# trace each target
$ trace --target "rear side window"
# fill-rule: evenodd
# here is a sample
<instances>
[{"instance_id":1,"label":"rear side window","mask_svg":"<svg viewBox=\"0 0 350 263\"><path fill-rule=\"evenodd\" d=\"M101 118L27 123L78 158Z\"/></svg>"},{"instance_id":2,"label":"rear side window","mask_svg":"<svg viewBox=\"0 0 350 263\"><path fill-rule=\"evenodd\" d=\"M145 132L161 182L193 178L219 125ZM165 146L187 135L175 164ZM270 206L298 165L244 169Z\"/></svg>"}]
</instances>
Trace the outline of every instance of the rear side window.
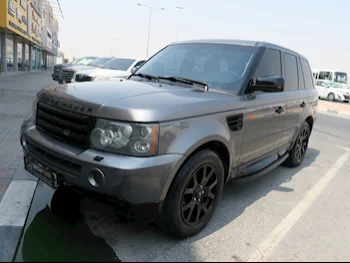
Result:
<instances>
[{"instance_id":1,"label":"rear side window","mask_svg":"<svg viewBox=\"0 0 350 263\"><path fill-rule=\"evenodd\" d=\"M299 90L305 90L305 86L304 79L301 66L300 59L298 59L298 72L299 86Z\"/></svg>"},{"instance_id":2,"label":"rear side window","mask_svg":"<svg viewBox=\"0 0 350 263\"><path fill-rule=\"evenodd\" d=\"M306 89L310 90L313 89L314 89L314 85L313 81L309 64L305 59L302 58L300 59L303 73L304 77L305 85Z\"/></svg>"},{"instance_id":3,"label":"rear side window","mask_svg":"<svg viewBox=\"0 0 350 263\"><path fill-rule=\"evenodd\" d=\"M260 77L261 77L282 76L281 63L281 52L277 50L271 49L267 49L265 52L255 73L255 80Z\"/></svg>"},{"instance_id":4,"label":"rear side window","mask_svg":"<svg viewBox=\"0 0 350 263\"><path fill-rule=\"evenodd\" d=\"M285 91L291 91L298 90L298 81L299 83L298 77L297 58L296 56L286 53L284 53L284 67L285 77L284 75L285 83Z\"/></svg>"}]
</instances>

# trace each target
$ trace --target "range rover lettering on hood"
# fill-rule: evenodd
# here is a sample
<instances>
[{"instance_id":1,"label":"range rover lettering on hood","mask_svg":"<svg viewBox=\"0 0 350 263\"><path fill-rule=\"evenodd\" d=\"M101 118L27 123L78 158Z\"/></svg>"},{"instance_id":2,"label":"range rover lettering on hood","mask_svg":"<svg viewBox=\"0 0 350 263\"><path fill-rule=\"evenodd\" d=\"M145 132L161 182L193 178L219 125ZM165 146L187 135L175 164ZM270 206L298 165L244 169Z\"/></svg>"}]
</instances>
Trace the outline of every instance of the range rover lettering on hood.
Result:
<instances>
[{"instance_id":1,"label":"range rover lettering on hood","mask_svg":"<svg viewBox=\"0 0 350 263\"><path fill-rule=\"evenodd\" d=\"M57 99L51 97L46 95L47 96L43 95L40 101L47 104L52 105L58 108L69 110L81 113L92 113L93 111L93 109L86 106L81 105L73 103L69 103L65 101Z\"/></svg>"}]
</instances>

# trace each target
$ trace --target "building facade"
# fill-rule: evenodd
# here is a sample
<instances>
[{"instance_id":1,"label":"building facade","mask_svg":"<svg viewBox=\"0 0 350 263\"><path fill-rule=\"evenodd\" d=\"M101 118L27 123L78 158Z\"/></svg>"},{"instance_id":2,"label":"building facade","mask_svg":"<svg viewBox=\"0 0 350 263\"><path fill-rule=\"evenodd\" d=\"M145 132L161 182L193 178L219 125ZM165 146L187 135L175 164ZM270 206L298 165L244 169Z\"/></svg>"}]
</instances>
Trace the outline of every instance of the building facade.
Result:
<instances>
[{"instance_id":1,"label":"building facade","mask_svg":"<svg viewBox=\"0 0 350 263\"><path fill-rule=\"evenodd\" d=\"M58 22L54 17L52 8L49 1L45 0L0 0L0 72L7 72L26 71L39 70L45 68L49 69L53 67L59 46L58 37Z\"/></svg>"}]
</instances>

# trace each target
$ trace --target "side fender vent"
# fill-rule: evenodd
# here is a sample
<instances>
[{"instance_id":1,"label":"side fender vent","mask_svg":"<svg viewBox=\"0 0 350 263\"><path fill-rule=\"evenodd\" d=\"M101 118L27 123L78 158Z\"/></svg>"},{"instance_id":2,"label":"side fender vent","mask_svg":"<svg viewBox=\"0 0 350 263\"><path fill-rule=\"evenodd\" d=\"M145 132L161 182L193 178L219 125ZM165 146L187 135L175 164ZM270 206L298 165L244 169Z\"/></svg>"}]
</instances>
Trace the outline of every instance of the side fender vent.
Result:
<instances>
[{"instance_id":1,"label":"side fender vent","mask_svg":"<svg viewBox=\"0 0 350 263\"><path fill-rule=\"evenodd\" d=\"M229 126L230 130L235 132L238 131L242 130L243 124L244 115L242 114L238 114L240 115L236 115L228 117L227 120L228 128Z\"/></svg>"}]
</instances>

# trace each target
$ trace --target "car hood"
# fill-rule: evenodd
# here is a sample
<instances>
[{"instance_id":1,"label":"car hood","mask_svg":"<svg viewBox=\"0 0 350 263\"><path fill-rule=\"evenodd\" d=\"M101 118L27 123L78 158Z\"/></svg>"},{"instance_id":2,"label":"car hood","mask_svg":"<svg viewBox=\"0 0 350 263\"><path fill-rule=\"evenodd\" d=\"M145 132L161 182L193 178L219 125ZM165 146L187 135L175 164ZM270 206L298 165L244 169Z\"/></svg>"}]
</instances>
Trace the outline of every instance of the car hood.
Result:
<instances>
[{"instance_id":1,"label":"car hood","mask_svg":"<svg viewBox=\"0 0 350 263\"><path fill-rule=\"evenodd\" d=\"M92 69L96 69L95 67L82 65L74 64L68 67L65 67L65 69L74 71L78 71Z\"/></svg>"},{"instance_id":2,"label":"car hood","mask_svg":"<svg viewBox=\"0 0 350 263\"><path fill-rule=\"evenodd\" d=\"M151 82L140 82L131 80L115 79L110 81L77 83L47 88L43 89L43 94L44 98L59 107L91 115L96 117L119 120L137 122L159 122L186 118L233 110L246 107L244 99L233 94L225 94L213 91L205 92L201 89L167 84L163 84Z\"/></svg>"},{"instance_id":3,"label":"car hood","mask_svg":"<svg viewBox=\"0 0 350 263\"><path fill-rule=\"evenodd\" d=\"M77 72L80 74L85 75L91 77L103 76L110 77L114 77L127 76L131 74L126 71L114 70L98 68L93 68L95 69L81 70Z\"/></svg>"},{"instance_id":4,"label":"car hood","mask_svg":"<svg viewBox=\"0 0 350 263\"><path fill-rule=\"evenodd\" d=\"M76 64L69 63L66 63L62 64L57 64L53 66L56 68L64 68L73 66Z\"/></svg>"}]
</instances>

